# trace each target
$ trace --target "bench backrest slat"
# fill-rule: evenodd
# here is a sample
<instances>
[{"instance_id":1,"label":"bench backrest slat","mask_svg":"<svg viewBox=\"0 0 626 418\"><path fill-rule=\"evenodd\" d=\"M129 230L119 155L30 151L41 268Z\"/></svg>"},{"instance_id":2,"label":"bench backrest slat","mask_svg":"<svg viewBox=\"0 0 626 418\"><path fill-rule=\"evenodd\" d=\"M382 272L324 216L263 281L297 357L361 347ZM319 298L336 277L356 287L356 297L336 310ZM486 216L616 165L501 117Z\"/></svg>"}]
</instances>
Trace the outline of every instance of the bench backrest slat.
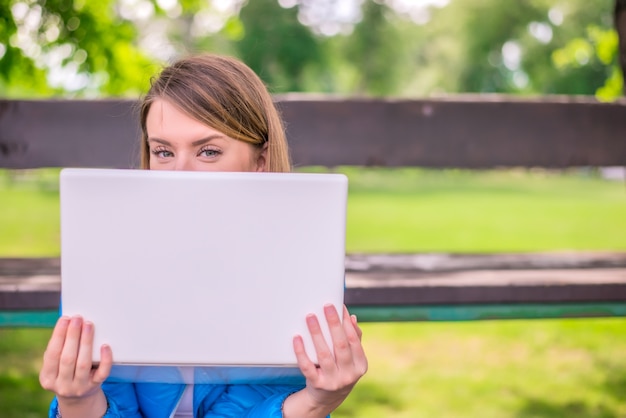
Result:
<instances>
[{"instance_id":1,"label":"bench backrest slat","mask_svg":"<svg viewBox=\"0 0 626 418\"><path fill-rule=\"evenodd\" d=\"M310 165L403 166L482 168L505 166L544 167L601 166L626 165L626 101L611 103L599 103L592 99L555 97L539 100L521 100L499 97L484 97L420 100L347 99L340 100L295 97L276 97L285 120L295 166ZM0 100L0 168L23 168L84 166L129 168L137 164L139 128L136 121L136 102L130 100L64 101L36 101Z\"/></svg>"}]
</instances>

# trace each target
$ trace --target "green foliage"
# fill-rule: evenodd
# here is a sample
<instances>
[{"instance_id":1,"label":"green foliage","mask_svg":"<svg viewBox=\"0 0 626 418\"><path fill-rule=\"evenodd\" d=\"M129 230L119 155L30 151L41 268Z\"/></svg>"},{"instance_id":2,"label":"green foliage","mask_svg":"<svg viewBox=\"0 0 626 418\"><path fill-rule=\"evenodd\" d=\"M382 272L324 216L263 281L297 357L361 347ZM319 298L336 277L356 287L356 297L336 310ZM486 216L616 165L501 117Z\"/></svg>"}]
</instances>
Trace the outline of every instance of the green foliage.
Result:
<instances>
[{"instance_id":1,"label":"green foliage","mask_svg":"<svg viewBox=\"0 0 626 418\"><path fill-rule=\"evenodd\" d=\"M504 2L499 0L452 0L445 4L364 0L352 18L353 25L343 22L339 31L324 31L306 19L306 11L321 3L309 0L291 0L288 8L281 7L278 0L258 0L234 3L199 0L184 0L171 7L152 0L140 3L147 10L142 17L134 16L140 6L116 0L7 0L0 3L0 94L6 97L25 97L59 95L88 96L136 96L147 88L149 79L164 62L184 54L208 51L238 56L250 65L266 82L274 92L300 91L411 97L442 93L595 94L601 101L619 97L623 80L616 68L617 41L613 28L613 0L590 0ZM332 13L324 18L332 24ZM329 2L325 14L335 2Z\"/></svg>"},{"instance_id":2,"label":"green foliage","mask_svg":"<svg viewBox=\"0 0 626 418\"><path fill-rule=\"evenodd\" d=\"M465 66L461 73L461 89L472 92L510 92L524 88L515 85L511 75L522 68L507 68L503 50L504 44L509 41L519 40L525 34L528 23L542 18L542 11L532 2L499 2L462 0L456 3L466 14L466 18L459 21L465 36Z\"/></svg>"},{"instance_id":3,"label":"green foliage","mask_svg":"<svg viewBox=\"0 0 626 418\"><path fill-rule=\"evenodd\" d=\"M136 95L147 87L146 71L151 68L152 62L134 44L137 34L136 27L130 22L120 18L115 12L111 1L33 0L26 2L13 0L0 7L1 20L11 23L5 27L0 43L8 45L7 52L0 60L0 79L6 87L5 95L19 94L24 97L36 94L59 94L63 91L93 93L101 92L110 95Z\"/></svg>"},{"instance_id":4,"label":"green foliage","mask_svg":"<svg viewBox=\"0 0 626 418\"><path fill-rule=\"evenodd\" d=\"M10 2L0 2L0 45L4 51L4 55L0 54L0 95L7 95L13 91L24 91L33 94L40 92L44 94L52 91L47 85L44 78L45 74L41 69L37 68L32 60L24 56L21 50L12 45L10 41L11 37L16 33L17 27L13 19Z\"/></svg>"},{"instance_id":5,"label":"green foliage","mask_svg":"<svg viewBox=\"0 0 626 418\"><path fill-rule=\"evenodd\" d=\"M610 101L621 97L623 89L623 79L618 60L618 39L617 32L613 29L602 28L596 25L590 25L586 31L586 36L574 38L563 47L554 51L551 57L558 71L565 72L573 68L581 68L591 63L602 67L606 73L606 79L603 85L596 89L595 94L598 99L604 101Z\"/></svg>"},{"instance_id":6,"label":"green foliage","mask_svg":"<svg viewBox=\"0 0 626 418\"><path fill-rule=\"evenodd\" d=\"M571 40L584 35L584 28L592 23L606 31L612 24L612 0L598 0L591 2L584 0L573 0L566 2L556 2L539 0L523 2L500 2L489 0L458 0L442 11L441 18L449 22L455 21L464 46L463 62L458 89L462 91L479 92L552 94L594 94L604 83L611 71L599 63L591 61L567 71L560 70L551 59L554 51L564 47Z\"/></svg>"},{"instance_id":7,"label":"green foliage","mask_svg":"<svg viewBox=\"0 0 626 418\"><path fill-rule=\"evenodd\" d=\"M323 63L323 57L319 42L310 29L300 24L297 17L298 10L294 7L286 9L279 6L276 0L255 0L248 3L242 10L240 14L244 35L236 44L239 55L275 92L304 91L306 87L305 73L311 67L320 67Z\"/></svg>"},{"instance_id":8,"label":"green foliage","mask_svg":"<svg viewBox=\"0 0 626 418\"><path fill-rule=\"evenodd\" d=\"M240 41L244 38L245 34L245 29L241 20L237 18L230 18L226 23L224 27L223 32L227 38L232 40L236 42Z\"/></svg>"},{"instance_id":9,"label":"green foliage","mask_svg":"<svg viewBox=\"0 0 626 418\"><path fill-rule=\"evenodd\" d=\"M351 37L351 41L346 44L346 57L354 67L357 76L356 85L356 93L369 93L375 95L384 95L395 91L397 85L401 83L401 79L398 77L402 62L403 42L402 37L393 21L398 19L387 6L373 1L363 3L363 18L357 25Z\"/></svg>"}]
</instances>

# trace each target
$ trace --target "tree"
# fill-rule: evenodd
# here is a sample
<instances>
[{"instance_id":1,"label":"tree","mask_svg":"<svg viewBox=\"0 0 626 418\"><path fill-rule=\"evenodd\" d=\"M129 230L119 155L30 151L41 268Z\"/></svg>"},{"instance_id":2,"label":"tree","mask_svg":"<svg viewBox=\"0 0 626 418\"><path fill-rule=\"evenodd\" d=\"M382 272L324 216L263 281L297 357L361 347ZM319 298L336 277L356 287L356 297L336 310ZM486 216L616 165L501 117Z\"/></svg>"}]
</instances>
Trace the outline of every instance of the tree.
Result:
<instances>
[{"instance_id":1,"label":"tree","mask_svg":"<svg viewBox=\"0 0 626 418\"><path fill-rule=\"evenodd\" d=\"M345 43L345 56L349 64L353 66L355 77L355 91L362 94L385 95L396 92L397 87L402 83L401 77L407 51L402 47L407 44L402 40L402 35L395 24L394 20L398 20L398 16L391 11L388 6L372 1L366 1L362 7L362 19L356 26L354 31Z\"/></svg>"},{"instance_id":2,"label":"tree","mask_svg":"<svg viewBox=\"0 0 626 418\"><path fill-rule=\"evenodd\" d=\"M488 0L459 0L455 6L462 8L466 17L459 22L463 27L466 50L465 59L466 65L461 77L460 90L475 92L516 92L550 94L594 94L607 78L607 71L604 65L595 61L576 68L557 68L551 58L554 51L565 46L572 38L583 35L588 24L593 22L600 27L608 29L611 25L610 17L612 0L597 0L593 3L586 0L572 0L560 3L540 0L513 3Z\"/></svg>"},{"instance_id":3,"label":"tree","mask_svg":"<svg viewBox=\"0 0 626 418\"><path fill-rule=\"evenodd\" d=\"M608 98L620 79L618 64L626 55L617 53L618 39L623 52L626 38L624 0L530 0L522 2L504 2L500 0L430 0L423 2L380 0L352 0L353 12L337 23L336 0L237 0L227 2L212 0L181 0L170 2L155 0L6 0L0 3L0 93L7 97L62 94L89 96L136 96L147 88L148 79L163 63L186 53L206 51L236 55L249 64L275 92L300 91L337 92L347 94L419 96L442 92L484 92L538 94L596 94Z\"/></svg>"},{"instance_id":4,"label":"tree","mask_svg":"<svg viewBox=\"0 0 626 418\"><path fill-rule=\"evenodd\" d=\"M153 69L153 61L140 51L133 42L137 36L136 27L128 20L118 17L112 1L44 0L31 0L30 2L14 1L0 3L0 20L3 24L0 33L0 50L4 52L0 60L0 82L5 95L18 94L22 96L57 93L62 91L103 92L112 95L134 94L144 89L147 81L146 73Z\"/></svg>"},{"instance_id":5,"label":"tree","mask_svg":"<svg viewBox=\"0 0 626 418\"><path fill-rule=\"evenodd\" d=\"M308 70L320 71L324 64L324 55L319 41L309 28L299 23L297 15L298 11L296 7L284 8L279 5L276 0L253 0L241 9L240 17L244 30L244 37L235 44L239 57L245 62L276 92L302 91L307 90L306 74Z\"/></svg>"},{"instance_id":6,"label":"tree","mask_svg":"<svg viewBox=\"0 0 626 418\"><path fill-rule=\"evenodd\" d=\"M618 36L618 53L622 74L623 93L626 94L626 0L616 0L614 12L614 22Z\"/></svg>"}]
</instances>

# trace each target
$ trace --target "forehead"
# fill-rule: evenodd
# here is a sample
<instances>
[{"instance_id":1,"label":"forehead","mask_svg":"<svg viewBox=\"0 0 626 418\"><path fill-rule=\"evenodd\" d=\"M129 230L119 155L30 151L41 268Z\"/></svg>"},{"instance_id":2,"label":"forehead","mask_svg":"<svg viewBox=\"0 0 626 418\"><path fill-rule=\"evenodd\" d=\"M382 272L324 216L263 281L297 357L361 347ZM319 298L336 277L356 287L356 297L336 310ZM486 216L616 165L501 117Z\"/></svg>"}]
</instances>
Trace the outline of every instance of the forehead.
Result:
<instances>
[{"instance_id":1,"label":"forehead","mask_svg":"<svg viewBox=\"0 0 626 418\"><path fill-rule=\"evenodd\" d=\"M183 139L188 138L197 139L206 135L218 133L218 131L189 116L167 100L159 99L155 99L151 106L146 117L146 129L149 137L158 137L164 139L175 137Z\"/></svg>"}]
</instances>

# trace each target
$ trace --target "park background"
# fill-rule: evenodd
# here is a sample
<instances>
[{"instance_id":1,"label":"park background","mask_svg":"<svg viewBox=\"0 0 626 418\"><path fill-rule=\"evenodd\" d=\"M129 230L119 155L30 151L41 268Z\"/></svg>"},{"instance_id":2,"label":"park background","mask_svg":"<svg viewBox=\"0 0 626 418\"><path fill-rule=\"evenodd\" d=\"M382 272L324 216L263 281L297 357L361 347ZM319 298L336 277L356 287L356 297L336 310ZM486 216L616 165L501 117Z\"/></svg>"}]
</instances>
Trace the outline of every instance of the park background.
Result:
<instances>
[{"instance_id":1,"label":"park background","mask_svg":"<svg viewBox=\"0 0 626 418\"><path fill-rule=\"evenodd\" d=\"M495 0L374 1L370 0L251 0L245 3L225 0L1 1L0 6L0 93L3 98L137 98L147 89L149 78L166 62L186 52L212 51L241 57L265 80L273 93L301 92L347 97L391 97L395 98L454 97L463 94L509 94L518 97L540 97L546 95L588 95L603 101L617 100L623 93L623 78L619 67L618 38L613 26L614 0L590 0L504 2ZM626 417L626 320L614 319L521 320L454 323L364 323L364 343L370 359L370 370L334 417ZM347 252L444 252L625 251L626 243L626 190L621 172L597 167L553 170L519 168L481 171L334 167L350 177ZM0 257L59 256L58 169L0 171ZM37 375L50 329L0 329L0 415L8 417L44 416L51 396L39 387Z\"/></svg>"}]
</instances>

